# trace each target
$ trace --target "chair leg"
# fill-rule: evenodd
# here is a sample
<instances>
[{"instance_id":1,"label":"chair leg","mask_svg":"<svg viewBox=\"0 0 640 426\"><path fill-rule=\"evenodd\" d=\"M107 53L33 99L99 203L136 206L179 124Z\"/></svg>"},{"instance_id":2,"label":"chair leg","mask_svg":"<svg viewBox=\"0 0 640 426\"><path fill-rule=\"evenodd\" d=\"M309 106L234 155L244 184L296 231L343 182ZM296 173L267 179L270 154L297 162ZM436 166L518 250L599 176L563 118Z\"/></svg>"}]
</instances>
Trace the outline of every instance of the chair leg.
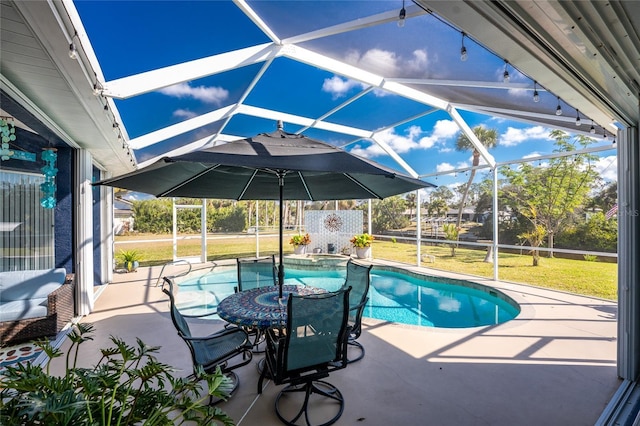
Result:
<instances>
[{"instance_id":1,"label":"chair leg","mask_svg":"<svg viewBox=\"0 0 640 426\"><path fill-rule=\"evenodd\" d=\"M261 330L256 328L255 332L255 336L253 344L253 350L252 348L253 353L264 353L266 349L260 349L259 346L260 344L265 342L265 333Z\"/></svg>"},{"instance_id":2,"label":"chair leg","mask_svg":"<svg viewBox=\"0 0 640 426\"><path fill-rule=\"evenodd\" d=\"M259 380L257 385L258 387L258 394L261 394L263 389L263 383L265 376L266 378L268 367L266 361L267 360L263 358L258 364L258 369L260 372ZM262 368L260 371L260 365L262 362Z\"/></svg>"},{"instance_id":3,"label":"chair leg","mask_svg":"<svg viewBox=\"0 0 640 426\"><path fill-rule=\"evenodd\" d=\"M336 414L329 420L319 425L313 426L327 426L335 423L341 416L344 410L344 399L339 389L327 382L318 380L319 381L308 382L303 385L290 385L284 388L278 395L275 402L276 414L281 421L290 426L294 426L305 425L310 426L312 425L308 409L309 401L313 394L316 394L338 403L338 409ZM287 419L282 412L284 407L279 403L287 399L285 395L289 396L294 394L304 392L304 402L293 418ZM301 419L304 414L304 423L296 423Z\"/></svg>"},{"instance_id":4,"label":"chair leg","mask_svg":"<svg viewBox=\"0 0 640 426\"><path fill-rule=\"evenodd\" d=\"M365 350L363 346L358 342L354 339L349 339L348 342L348 347L354 347L360 351L360 355L354 358L348 358L347 363L352 363L360 360L364 357L365 353Z\"/></svg>"}]
</instances>

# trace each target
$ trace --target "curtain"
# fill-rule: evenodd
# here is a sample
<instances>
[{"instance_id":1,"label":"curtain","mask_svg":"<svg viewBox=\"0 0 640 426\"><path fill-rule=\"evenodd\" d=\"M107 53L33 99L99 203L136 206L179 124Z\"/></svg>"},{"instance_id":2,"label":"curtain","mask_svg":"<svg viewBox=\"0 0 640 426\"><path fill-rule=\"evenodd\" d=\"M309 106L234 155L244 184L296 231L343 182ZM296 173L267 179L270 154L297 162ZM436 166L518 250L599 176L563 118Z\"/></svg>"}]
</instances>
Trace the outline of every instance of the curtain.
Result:
<instances>
[{"instance_id":1,"label":"curtain","mask_svg":"<svg viewBox=\"0 0 640 426\"><path fill-rule=\"evenodd\" d=\"M0 171L0 271L46 269L55 267L54 240L54 209L43 208L40 204L41 193L40 184L44 182L44 175L4 171Z\"/></svg>"}]
</instances>

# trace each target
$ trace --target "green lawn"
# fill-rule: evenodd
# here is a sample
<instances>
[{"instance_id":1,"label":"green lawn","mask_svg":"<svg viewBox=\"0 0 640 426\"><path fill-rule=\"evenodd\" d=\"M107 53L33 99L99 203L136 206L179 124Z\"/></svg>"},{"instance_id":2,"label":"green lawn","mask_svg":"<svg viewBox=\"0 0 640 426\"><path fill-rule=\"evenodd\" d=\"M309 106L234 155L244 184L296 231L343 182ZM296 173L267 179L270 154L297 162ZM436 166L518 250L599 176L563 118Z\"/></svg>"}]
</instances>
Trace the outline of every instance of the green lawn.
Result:
<instances>
[{"instance_id":1,"label":"green lawn","mask_svg":"<svg viewBox=\"0 0 640 426\"><path fill-rule=\"evenodd\" d=\"M617 264L609 263L541 257L539 267L532 266L532 259L530 255L500 253L498 276L500 280L556 289L573 293L599 297L611 300L617 300ZM422 263L426 267L490 278L493 277L493 264L483 262L486 251L457 248L455 257L451 257L451 251L448 247L424 245L421 253L435 256L435 263ZM142 254L141 266L160 265L172 260L172 241L151 241L170 237L171 236L142 236L116 237L116 254L122 249L126 250L135 249ZM228 235L208 241L207 257L209 261L254 256L256 245L255 238L244 235ZM373 257L411 264L416 264L416 245L388 241L376 240L373 244ZM200 255L200 240L196 238L178 242L178 256L183 257ZM278 248L277 237L260 237L260 255L277 254ZM293 247L287 244L283 247L285 255L293 253ZM122 245L123 241L133 241Z\"/></svg>"}]
</instances>

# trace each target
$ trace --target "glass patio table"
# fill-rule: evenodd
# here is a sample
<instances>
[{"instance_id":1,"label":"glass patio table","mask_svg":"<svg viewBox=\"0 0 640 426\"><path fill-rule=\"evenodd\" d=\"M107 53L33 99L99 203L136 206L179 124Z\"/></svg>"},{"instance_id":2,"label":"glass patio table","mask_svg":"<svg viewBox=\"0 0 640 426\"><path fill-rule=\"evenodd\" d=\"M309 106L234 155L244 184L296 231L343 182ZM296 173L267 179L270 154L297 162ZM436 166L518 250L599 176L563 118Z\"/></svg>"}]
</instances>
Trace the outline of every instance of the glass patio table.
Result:
<instances>
[{"instance_id":1,"label":"glass patio table","mask_svg":"<svg viewBox=\"0 0 640 426\"><path fill-rule=\"evenodd\" d=\"M220 318L234 324L245 327L263 329L286 325L287 315L287 303L289 294L300 295L309 295L327 293L325 289L308 286L284 285L282 292L283 297L281 301L278 300L279 292L279 286L260 287L232 294L221 301L216 309Z\"/></svg>"}]
</instances>

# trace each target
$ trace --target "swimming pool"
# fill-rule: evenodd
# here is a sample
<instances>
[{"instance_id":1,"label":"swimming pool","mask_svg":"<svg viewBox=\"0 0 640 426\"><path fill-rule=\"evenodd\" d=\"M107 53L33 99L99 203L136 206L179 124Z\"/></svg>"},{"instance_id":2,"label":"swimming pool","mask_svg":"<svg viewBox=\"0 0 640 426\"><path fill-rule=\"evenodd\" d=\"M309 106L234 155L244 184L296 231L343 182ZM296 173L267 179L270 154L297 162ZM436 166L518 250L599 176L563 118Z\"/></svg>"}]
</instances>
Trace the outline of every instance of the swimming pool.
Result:
<instances>
[{"instance_id":1,"label":"swimming pool","mask_svg":"<svg viewBox=\"0 0 640 426\"><path fill-rule=\"evenodd\" d=\"M503 323L516 317L521 312L518 304L509 297L496 289L467 281L430 277L412 273L399 268L383 267L374 266L371 272L371 285L369 293L369 300L363 315L373 319L411 325L444 328L462 328L484 326ZM200 316L215 311L218 303L233 292L237 282L236 267L216 267L207 274L197 277L187 277L178 283L178 293L177 302L181 311L186 315ZM344 268L320 270L285 268L285 284L300 284L323 288L329 291L337 290L344 282L345 273ZM214 314L208 318L218 318Z\"/></svg>"}]
</instances>

